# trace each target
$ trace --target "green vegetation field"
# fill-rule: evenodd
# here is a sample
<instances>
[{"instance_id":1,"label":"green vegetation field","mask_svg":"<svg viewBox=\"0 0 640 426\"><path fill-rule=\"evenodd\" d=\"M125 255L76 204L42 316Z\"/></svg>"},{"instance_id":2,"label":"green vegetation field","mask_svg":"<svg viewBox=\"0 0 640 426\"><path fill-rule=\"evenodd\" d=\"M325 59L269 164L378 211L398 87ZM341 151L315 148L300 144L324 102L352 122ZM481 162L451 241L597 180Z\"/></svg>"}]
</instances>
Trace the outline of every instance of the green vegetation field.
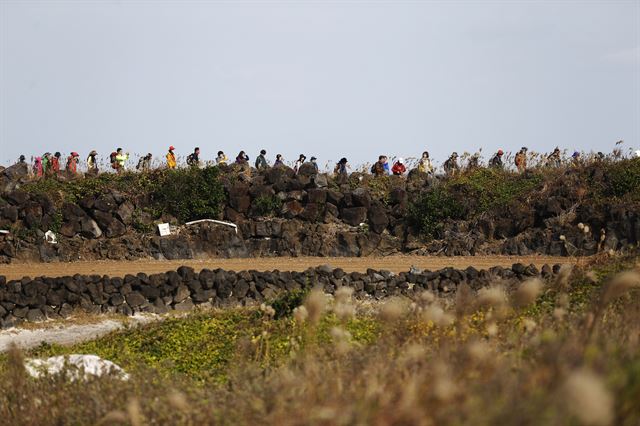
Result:
<instances>
[{"instance_id":1,"label":"green vegetation field","mask_svg":"<svg viewBox=\"0 0 640 426\"><path fill-rule=\"evenodd\" d=\"M512 290L498 284L477 293L462 285L453 298L444 299L425 291L414 300L393 299L383 302L353 301L349 290L340 288L332 298L320 293L294 294L260 307L203 311L124 331L71 347L43 346L26 355L14 350L2 359L0 374L0 417L8 424L438 424L612 424L635 425L640 421L640 270L633 257L564 270L551 282L529 281ZM23 357L89 352L118 363L132 375L128 382L108 377L75 382L61 375L32 380L22 368Z\"/></svg>"}]
</instances>

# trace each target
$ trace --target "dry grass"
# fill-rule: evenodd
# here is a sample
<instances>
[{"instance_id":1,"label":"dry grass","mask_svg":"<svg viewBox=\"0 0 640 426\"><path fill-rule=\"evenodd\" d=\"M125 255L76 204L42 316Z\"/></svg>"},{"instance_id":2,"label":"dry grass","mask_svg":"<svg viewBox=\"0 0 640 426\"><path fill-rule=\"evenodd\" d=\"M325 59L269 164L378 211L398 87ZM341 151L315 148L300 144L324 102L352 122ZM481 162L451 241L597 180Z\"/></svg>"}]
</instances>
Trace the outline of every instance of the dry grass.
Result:
<instances>
[{"instance_id":1,"label":"dry grass","mask_svg":"<svg viewBox=\"0 0 640 426\"><path fill-rule=\"evenodd\" d=\"M445 299L427 292L412 300L394 299L372 308L353 305L350 291L340 291L333 300L313 292L303 307L298 308L292 318L274 320L266 308L240 311L256 327L246 336L240 326L233 337L236 344L222 379L200 381L187 374L165 375L141 363L127 367L133 378L128 383L106 378L79 383L56 377L34 380L27 377L22 366L22 354L16 351L9 355L0 372L0 416L6 424L285 424L405 424L428 425L451 424L534 424L637 425L640 419L640 298L637 289L637 272L594 273L578 270L566 271L554 282L529 282L514 290L496 285L478 295L461 285L455 298ZM358 328L349 325L354 316L377 323L374 339L363 339ZM195 353L203 350L196 342L190 349Z\"/></svg>"}]
</instances>

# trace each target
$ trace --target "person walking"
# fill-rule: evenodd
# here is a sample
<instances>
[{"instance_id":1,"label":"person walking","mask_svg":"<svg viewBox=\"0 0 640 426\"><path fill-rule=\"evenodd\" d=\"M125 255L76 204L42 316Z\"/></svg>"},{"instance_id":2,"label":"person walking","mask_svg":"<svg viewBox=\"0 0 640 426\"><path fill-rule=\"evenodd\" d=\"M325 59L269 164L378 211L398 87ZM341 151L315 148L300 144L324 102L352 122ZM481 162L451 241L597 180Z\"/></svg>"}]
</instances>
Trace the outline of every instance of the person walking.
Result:
<instances>
[{"instance_id":1,"label":"person walking","mask_svg":"<svg viewBox=\"0 0 640 426\"><path fill-rule=\"evenodd\" d=\"M43 176L46 176L50 174L51 161L52 157L50 152L46 152L42 157L42 162Z\"/></svg>"},{"instance_id":2,"label":"person walking","mask_svg":"<svg viewBox=\"0 0 640 426\"><path fill-rule=\"evenodd\" d=\"M125 171L126 160L127 161L129 157L129 153L124 153L122 148L118 148L114 156L112 153L113 160L112 165L116 170L118 174L119 174Z\"/></svg>"},{"instance_id":3,"label":"person walking","mask_svg":"<svg viewBox=\"0 0 640 426\"><path fill-rule=\"evenodd\" d=\"M489 162L489 167L491 168L502 169L503 167L503 163L502 158L503 154L503 150L499 149Z\"/></svg>"},{"instance_id":4,"label":"person walking","mask_svg":"<svg viewBox=\"0 0 640 426\"><path fill-rule=\"evenodd\" d=\"M433 169L432 162L431 163L429 152L425 151L422 155L418 165L418 171L422 173L432 174L433 173Z\"/></svg>"},{"instance_id":5,"label":"person walking","mask_svg":"<svg viewBox=\"0 0 640 426\"><path fill-rule=\"evenodd\" d=\"M561 163L562 162L560 149L557 146L552 153L548 156L546 161L546 165L552 167L560 167Z\"/></svg>"},{"instance_id":6,"label":"person walking","mask_svg":"<svg viewBox=\"0 0 640 426\"><path fill-rule=\"evenodd\" d=\"M527 164L527 160L526 156L527 152L527 147L522 147L520 151L516 154L514 161L515 164L517 169L520 173L524 173L526 170Z\"/></svg>"},{"instance_id":7,"label":"person walking","mask_svg":"<svg viewBox=\"0 0 640 426\"><path fill-rule=\"evenodd\" d=\"M374 163L374 164L371 169L372 174L377 177L387 174L386 168L387 158L387 157L383 155L380 155L378 161Z\"/></svg>"},{"instance_id":8,"label":"person walking","mask_svg":"<svg viewBox=\"0 0 640 426\"><path fill-rule=\"evenodd\" d=\"M52 175L56 175L59 174L60 170L60 160L61 154L60 152L56 152L53 156L51 160L51 165L50 169Z\"/></svg>"},{"instance_id":9,"label":"person walking","mask_svg":"<svg viewBox=\"0 0 640 426\"><path fill-rule=\"evenodd\" d=\"M87 161L88 173L91 174L97 175L98 174L98 170L97 153L94 149L89 154L86 161Z\"/></svg>"},{"instance_id":10,"label":"person walking","mask_svg":"<svg viewBox=\"0 0 640 426\"><path fill-rule=\"evenodd\" d=\"M33 168L33 172L34 176L39 178L43 176L43 172L42 157L38 156L39 157L35 157Z\"/></svg>"},{"instance_id":11,"label":"person walking","mask_svg":"<svg viewBox=\"0 0 640 426\"><path fill-rule=\"evenodd\" d=\"M256 159L255 163L255 167L258 171L267 169L268 167L268 163L265 157L267 153L266 150L262 149Z\"/></svg>"},{"instance_id":12,"label":"person walking","mask_svg":"<svg viewBox=\"0 0 640 426\"><path fill-rule=\"evenodd\" d=\"M317 158L314 156L313 155L310 159L310 163L312 164L314 168L316 173L320 172L319 171L319 167L317 163Z\"/></svg>"},{"instance_id":13,"label":"person walking","mask_svg":"<svg viewBox=\"0 0 640 426\"><path fill-rule=\"evenodd\" d=\"M347 165L348 162L346 158L342 157L336 165L334 169L334 174L338 175L339 176L345 176L348 174Z\"/></svg>"},{"instance_id":14,"label":"person walking","mask_svg":"<svg viewBox=\"0 0 640 426\"><path fill-rule=\"evenodd\" d=\"M76 152L72 152L68 158L67 157L66 167L66 171L71 174L76 174L77 172L77 167L79 160L79 154Z\"/></svg>"},{"instance_id":15,"label":"person walking","mask_svg":"<svg viewBox=\"0 0 640 426\"><path fill-rule=\"evenodd\" d=\"M194 152L189 155L186 160L187 164L188 165L192 167L199 167L201 166L200 157L199 158L200 152L200 148L195 146L194 151Z\"/></svg>"},{"instance_id":16,"label":"person walking","mask_svg":"<svg viewBox=\"0 0 640 426\"><path fill-rule=\"evenodd\" d=\"M306 157L304 154L300 154L299 157L299 159L295 162L294 167L294 172L297 174L300 168L304 163L306 159Z\"/></svg>"},{"instance_id":17,"label":"person walking","mask_svg":"<svg viewBox=\"0 0 640 426\"><path fill-rule=\"evenodd\" d=\"M453 152L449 158L447 159L443 165L443 168L447 176L455 176L459 171L459 166L457 161L458 157L458 156L457 152Z\"/></svg>"},{"instance_id":18,"label":"person walking","mask_svg":"<svg viewBox=\"0 0 640 426\"><path fill-rule=\"evenodd\" d=\"M398 159L394 164L392 168L392 172L394 176L399 176L403 175L406 171L406 167L403 163L403 159L402 158L398 158Z\"/></svg>"},{"instance_id":19,"label":"person walking","mask_svg":"<svg viewBox=\"0 0 640 426\"><path fill-rule=\"evenodd\" d=\"M153 154L149 153L147 155L140 158L137 165L136 164L136 169L145 172L149 171L151 168L152 155Z\"/></svg>"},{"instance_id":20,"label":"person walking","mask_svg":"<svg viewBox=\"0 0 640 426\"><path fill-rule=\"evenodd\" d=\"M170 169L175 169L177 165L176 158L174 152L175 148L172 144L169 148L167 155L166 153L167 168Z\"/></svg>"}]
</instances>

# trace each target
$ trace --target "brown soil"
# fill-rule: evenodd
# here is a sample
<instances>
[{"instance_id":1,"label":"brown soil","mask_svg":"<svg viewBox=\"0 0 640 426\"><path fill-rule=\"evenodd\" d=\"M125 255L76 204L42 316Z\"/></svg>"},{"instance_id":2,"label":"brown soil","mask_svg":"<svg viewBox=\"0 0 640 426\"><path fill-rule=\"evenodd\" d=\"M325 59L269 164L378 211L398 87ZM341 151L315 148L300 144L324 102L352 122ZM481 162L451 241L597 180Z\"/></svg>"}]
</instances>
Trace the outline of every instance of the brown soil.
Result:
<instances>
[{"instance_id":1,"label":"brown soil","mask_svg":"<svg viewBox=\"0 0 640 426\"><path fill-rule=\"evenodd\" d=\"M5 275L9 280L25 277L48 276L52 277L78 274L120 276L141 272L150 273L164 272L177 269L181 265L191 266L198 271L204 268L214 269L219 268L238 271L251 269L265 271L277 269L283 271L299 271L325 264L342 268L346 271L364 271L368 268L389 270L395 272L408 271L412 265L422 269L434 270L446 267L465 268L471 265L479 269L495 266L510 266L514 263L534 264L539 267L544 264L569 263L575 264L586 259L579 260L575 258L535 256L493 256L447 257L407 256L398 255L383 257L340 258L304 257L291 258L279 257L272 258L224 259L214 259L159 261L153 260L131 261L79 261L71 263L14 263L0 266L0 275Z\"/></svg>"}]
</instances>

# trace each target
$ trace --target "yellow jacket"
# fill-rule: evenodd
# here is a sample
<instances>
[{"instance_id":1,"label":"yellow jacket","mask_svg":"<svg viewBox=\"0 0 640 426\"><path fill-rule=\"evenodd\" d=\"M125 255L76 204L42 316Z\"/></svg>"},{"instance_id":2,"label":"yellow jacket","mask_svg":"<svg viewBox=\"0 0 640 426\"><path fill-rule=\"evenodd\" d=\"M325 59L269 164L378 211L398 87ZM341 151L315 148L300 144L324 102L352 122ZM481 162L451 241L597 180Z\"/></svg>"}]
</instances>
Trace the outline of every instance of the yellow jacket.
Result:
<instances>
[{"instance_id":1,"label":"yellow jacket","mask_svg":"<svg viewBox=\"0 0 640 426\"><path fill-rule=\"evenodd\" d=\"M177 165L175 156L172 152L168 152L166 156L167 162L167 166L169 169L173 169L176 168L176 164Z\"/></svg>"}]
</instances>

